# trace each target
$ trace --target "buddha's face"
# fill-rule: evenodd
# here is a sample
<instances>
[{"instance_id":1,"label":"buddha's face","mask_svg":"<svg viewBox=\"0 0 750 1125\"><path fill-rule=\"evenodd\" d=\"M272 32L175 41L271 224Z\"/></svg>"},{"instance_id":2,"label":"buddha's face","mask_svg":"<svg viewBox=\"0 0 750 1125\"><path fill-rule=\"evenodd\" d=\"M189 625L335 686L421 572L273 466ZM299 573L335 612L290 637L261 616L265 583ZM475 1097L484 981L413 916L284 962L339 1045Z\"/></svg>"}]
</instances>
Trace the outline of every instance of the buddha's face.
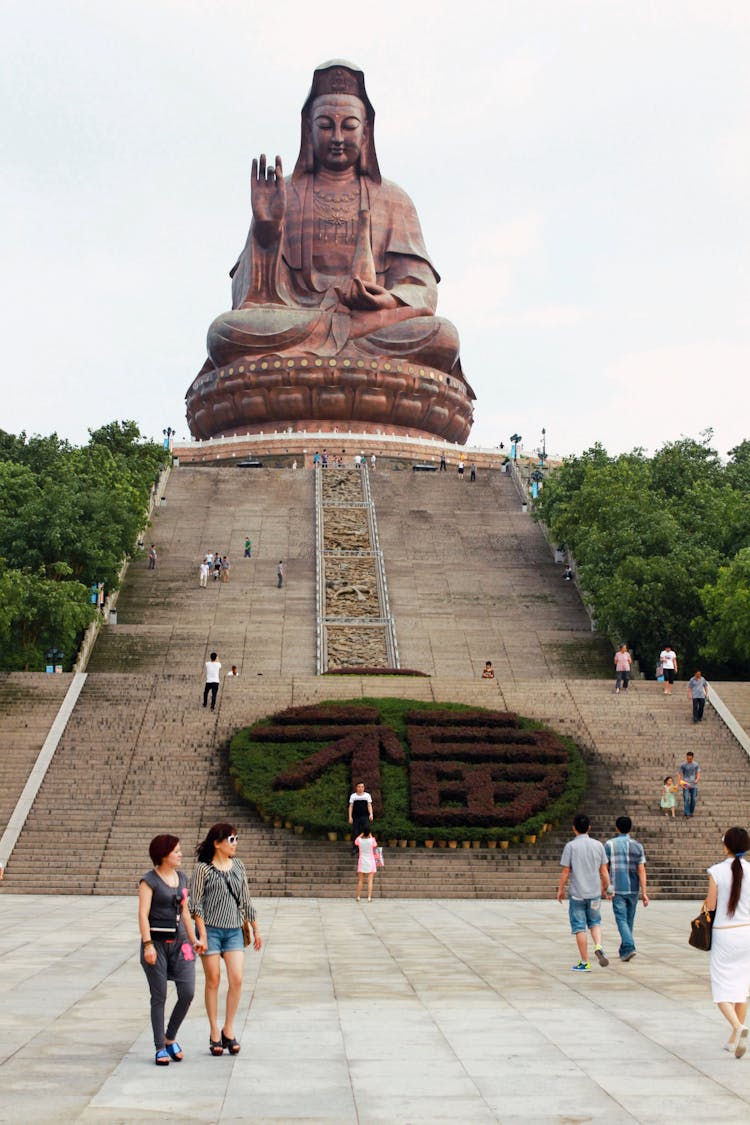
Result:
<instances>
[{"instance_id":1,"label":"buddha's face","mask_svg":"<svg viewBox=\"0 0 750 1125\"><path fill-rule=\"evenodd\" d=\"M366 133L366 116L364 104L353 95L331 94L316 98L311 109L311 120L313 147L317 163L330 171L344 171L355 166L359 159Z\"/></svg>"}]
</instances>

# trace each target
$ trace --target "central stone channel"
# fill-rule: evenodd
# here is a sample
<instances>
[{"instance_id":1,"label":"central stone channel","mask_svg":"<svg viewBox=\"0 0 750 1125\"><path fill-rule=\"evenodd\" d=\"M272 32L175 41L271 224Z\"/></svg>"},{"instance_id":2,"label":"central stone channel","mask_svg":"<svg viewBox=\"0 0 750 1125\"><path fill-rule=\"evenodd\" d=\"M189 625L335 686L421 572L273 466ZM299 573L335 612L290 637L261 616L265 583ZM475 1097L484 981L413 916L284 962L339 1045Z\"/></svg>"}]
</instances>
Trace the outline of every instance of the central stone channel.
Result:
<instances>
[{"instance_id":1,"label":"central stone channel","mask_svg":"<svg viewBox=\"0 0 750 1125\"><path fill-rule=\"evenodd\" d=\"M318 572L320 607L319 612L319 672L354 667L398 667L394 625L389 613L382 557L377 544L377 526L369 489L368 469L364 465L356 470L317 469L316 502L318 509Z\"/></svg>"}]
</instances>

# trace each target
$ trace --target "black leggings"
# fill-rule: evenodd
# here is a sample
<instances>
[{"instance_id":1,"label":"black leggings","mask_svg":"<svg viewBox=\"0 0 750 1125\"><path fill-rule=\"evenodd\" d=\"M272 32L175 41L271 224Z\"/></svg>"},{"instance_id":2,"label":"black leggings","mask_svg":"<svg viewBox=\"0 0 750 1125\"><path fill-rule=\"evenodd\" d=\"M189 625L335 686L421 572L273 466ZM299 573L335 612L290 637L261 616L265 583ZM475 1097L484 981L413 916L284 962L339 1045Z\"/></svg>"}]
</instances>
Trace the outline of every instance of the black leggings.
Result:
<instances>
[{"instance_id":1,"label":"black leggings","mask_svg":"<svg viewBox=\"0 0 750 1125\"><path fill-rule=\"evenodd\" d=\"M149 984L151 999L150 1013L155 1047L157 1051L165 1046L165 1039L174 1040L192 1002L195 990L195 960L186 961L182 952L182 940L171 942L154 942L157 958L155 965L146 964L141 947L141 963ZM165 1031L165 1009L167 997L167 985L169 980L174 980L177 990L177 1001L172 1011Z\"/></svg>"},{"instance_id":2,"label":"black leggings","mask_svg":"<svg viewBox=\"0 0 750 1125\"><path fill-rule=\"evenodd\" d=\"M360 817L354 816L352 824L352 839L355 840L359 835L370 827L369 814L365 813L364 817Z\"/></svg>"}]
</instances>

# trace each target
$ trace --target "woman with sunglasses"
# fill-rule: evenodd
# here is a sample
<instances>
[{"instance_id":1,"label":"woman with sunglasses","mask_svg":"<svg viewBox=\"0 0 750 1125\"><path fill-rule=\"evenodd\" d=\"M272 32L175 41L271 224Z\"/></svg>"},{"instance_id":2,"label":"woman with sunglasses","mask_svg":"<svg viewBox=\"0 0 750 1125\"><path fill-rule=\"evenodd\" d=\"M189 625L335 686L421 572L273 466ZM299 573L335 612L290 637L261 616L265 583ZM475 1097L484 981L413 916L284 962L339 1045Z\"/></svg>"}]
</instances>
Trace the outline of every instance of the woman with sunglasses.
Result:
<instances>
[{"instance_id":1,"label":"woman with sunglasses","mask_svg":"<svg viewBox=\"0 0 750 1125\"><path fill-rule=\"evenodd\" d=\"M199 941L206 944L202 959L205 978L205 1004L210 1026L209 1048L212 1055L221 1056L226 1048L231 1055L239 1054L240 1046L234 1035L234 1021L241 994L244 957L243 921L247 921L252 929L254 949L259 950L262 944L249 891L245 867L235 855L238 841L235 826L221 822L213 825L196 850L197 862L190 880L190 908L196 923ZM218 1019L218 999L221 957L225 963L228 987L224 1024L220 1029Z\"/></svg>"},{"instance_id":2,"label":"woman with sunglasses","mask_svg":"<svg viewBox=\"0 0 750 1125\"><path fill-rule=\"evenodd\" d=\"M141 963L149 984L151 1000L151 1018L155 1047L155 1062L159 1067L182 1061L183 1052L175 1038L193 999L195 988L195 952L201 953L205 947L196 937L188 906L187 878L180 868L182 857L179 839L172 834L161 834L152 839L148 849L154 868L142 876L139 885L139 927L141 935ZM165 1007L169 980L174 980L177 990L177 1001L165 1029Z\"/></svg>"}]
</instances>

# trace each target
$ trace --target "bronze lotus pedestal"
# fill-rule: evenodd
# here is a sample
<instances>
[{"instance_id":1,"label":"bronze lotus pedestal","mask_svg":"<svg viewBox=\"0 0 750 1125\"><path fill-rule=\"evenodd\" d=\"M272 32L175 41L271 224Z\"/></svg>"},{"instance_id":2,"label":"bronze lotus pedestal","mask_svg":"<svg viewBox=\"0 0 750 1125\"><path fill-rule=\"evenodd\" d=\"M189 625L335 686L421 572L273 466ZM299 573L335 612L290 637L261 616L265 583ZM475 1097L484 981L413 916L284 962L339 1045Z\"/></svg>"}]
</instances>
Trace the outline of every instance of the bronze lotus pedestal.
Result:
<instances>
[{"instance_id":1,"label":"bronze lotus pedestal","mask_svg":"<svg viewBox=\"0 0 750 1125\"><path fill-rule=\"evenodd\" d=\"M466 441L472 422L471 398L465 383L433 368L418 366L384 357L373 359L343 355L325 360L308 356L271 355L263 357L247 357L242 363L202 372L193 382L187 397L190 432L197 438L274 432L289 429L317 431L346 431L434 437L461 444Z\"/></svg>"}]
</instances>

